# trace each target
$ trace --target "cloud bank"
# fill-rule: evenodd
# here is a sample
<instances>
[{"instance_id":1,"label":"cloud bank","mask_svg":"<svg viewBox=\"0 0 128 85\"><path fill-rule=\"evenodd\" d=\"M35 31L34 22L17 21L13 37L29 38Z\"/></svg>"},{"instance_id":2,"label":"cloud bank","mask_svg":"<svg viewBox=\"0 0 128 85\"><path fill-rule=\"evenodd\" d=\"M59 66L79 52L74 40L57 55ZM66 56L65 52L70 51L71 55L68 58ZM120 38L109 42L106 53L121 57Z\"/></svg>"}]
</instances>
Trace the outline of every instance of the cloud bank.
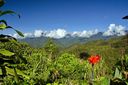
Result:
<instances>
[{"instance_id":1,"label":"cloud bank","mask_svg":"<svg viewBox=\"0 0 128 85\"><path fill-rule=\"evenodd\" d=\"M88 38L92 36L93 35L97 34L98 33L98 29L92 30L87 30L79 31L69 32L71 33L68 32L64 29L55 29L50 31L36 30L32 33L24 33L24 37L25 36L24 38L30 37L39 37L43 36L47 37L56 38L57 39L65 37L68 33L69 34L73 37L83 37ZM125 35L126 31L125 33L125 27L121 25L110 24L108 27L108 31L107 29L104 33L103 31L103 36L111 36L115 35L120 36ZM16 38L22 38L17 34L13 34L12 36Z\"/></svg>"},{"instance_id":2,"label":"cloud bank","mask_svg":"<svg viewBox=\"0 0 128 85\"><path fill-rule=\"evenodd\" d=\"M66 30L62 29L56 29L58 30L53 30L49 32L46 33L46 37L57 38L62 38L66 36L66 34L68 34Z\"/></svg>"},{"instance_id":3,"label":"cloud bank","mask_svg":"<svg viewBox=\"0 0 128 85\"><path fill-rule=\"evenodd\" d=\"M102 34L105 36L110 36L115 35L120 36L125 35L126 31L125 33L125 27L121 25L110 24L107 31Z\"/></svg>"},{"instance_id":4,"label":"cloud bank","mask_svg":"<svg viewBox=\"0 0 128 85\"><path fill-rule=\"evenodd\" d=\"M34 33L34 37L38 37L42 36L43 32L42 30L35 30Z\"/></svg>"},{"instance_id":5,"label":"cloud bank","mask_svg":"<svg viewBox=\"0 0 128 85\"><path fill-rule=\"evenodd\" d=\"M72 33L72 36L84 37L88 38L92 36L93 35L97 34L98 32L98 30L96 28L95 30L91 30L87 31L85 30L81 32L78 32L76 31Z\"/></svg>"}]
</instances>

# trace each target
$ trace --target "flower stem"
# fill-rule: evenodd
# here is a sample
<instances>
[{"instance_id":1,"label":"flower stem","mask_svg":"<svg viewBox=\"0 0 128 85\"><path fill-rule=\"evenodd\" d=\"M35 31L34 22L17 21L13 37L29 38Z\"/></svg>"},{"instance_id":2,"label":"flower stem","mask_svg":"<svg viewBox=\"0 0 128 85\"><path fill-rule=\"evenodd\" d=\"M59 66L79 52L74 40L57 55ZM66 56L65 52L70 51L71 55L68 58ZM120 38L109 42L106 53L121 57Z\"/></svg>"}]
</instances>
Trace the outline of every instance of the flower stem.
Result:
<instances>
[{"instance_id":1,"label":"flower stem","mask_svg":"<svg viewBox=\"0 0 128 85\"><path fill-rule=\"evenodd\" d=\"M92 79L91 80L93 85L94 75L94 64L92 64Z\"/></svg>"}]
</instances>

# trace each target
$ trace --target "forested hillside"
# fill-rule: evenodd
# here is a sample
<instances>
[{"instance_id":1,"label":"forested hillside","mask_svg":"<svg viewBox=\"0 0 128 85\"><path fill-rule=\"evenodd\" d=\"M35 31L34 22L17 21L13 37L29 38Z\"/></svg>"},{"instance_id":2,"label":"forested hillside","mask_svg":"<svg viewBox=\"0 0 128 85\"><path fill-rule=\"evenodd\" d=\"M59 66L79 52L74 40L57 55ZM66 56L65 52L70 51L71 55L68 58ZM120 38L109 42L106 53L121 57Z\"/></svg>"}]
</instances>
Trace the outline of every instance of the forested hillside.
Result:
<instances>
[{"instance_id":1,"label":"forested hillside","mask_svg":"<svg viewBox=\"0 0 128 85\"><path fill-rule=\"evenodd\" d=\"M88 61L88 58L92 55L98 55L102 58L100 60L96 65L95 63L94 74L94 80L96 85L107 85L110 81L111 80L109 79L114 80L115 71L118 67L119 72L121 72L121 78L120 76L118 82L122 82L126 80L127 80L127 74L124 73L127 72L128 68L127 69L128 63L128 51L127 53L128 45L127 46L128 42L127 43L128 37L126 36L121 36L123 37L115 38L106 41L102 40L91 41L85 44L77 44L72 46L65 49L58 48L56 44L51 40L49 39L43 48L34 48L30 47L27 43L19 43L18 41L18 46L16 43L10 42L1 42L0 47L1 48L5 48L5 49L17 54L18 57L23 58L25 62L17 63L16 68L16 69L18 76L18 81L22 84L36 84L45 85L45 84L49 85L54 84L52 85L60 84L65 85L70 84L77 85L75 84L81 85L79 84L85 85L89 83L91 78L91 72L92 70L91 65ZM7 75L4 79L4 83L7 84L11 84L15 83L15 80L14 73L12 69L7 63L6 71L7 69ZM17 59L13 58L19 62L20 60L16 58Z\"/></svg>"},{"instance_id":2,"label":"forested hillside","mask_svg":"<svg viewBox=\"0 0 128 85\"><path fill-rule=\"evenodd\" d=\"M9 35L1 34L0 35L0 85L127 85L128 83L128 34L127 34L123 36L115 37L108 39L93 39L87 42L73 44L69 46L63 47L64 45L60 46L57 42L54 42L54 40L50 38L47 39L45 43L40 43L41 46L39 48L35 48L27 43L25 42L20 42L15 38ZM11 29L16 32L19 36L24 37L24 34L18 30L9 25L7 21L3 19L0 19L0 31L6 30L10 30ZM0 18L4 15L10 14L14 14L20 18L20 15L10 10L0 10ZM0 0L0 7L1 7L6 3L2 0Z\"/></svg>"}]
</instances>

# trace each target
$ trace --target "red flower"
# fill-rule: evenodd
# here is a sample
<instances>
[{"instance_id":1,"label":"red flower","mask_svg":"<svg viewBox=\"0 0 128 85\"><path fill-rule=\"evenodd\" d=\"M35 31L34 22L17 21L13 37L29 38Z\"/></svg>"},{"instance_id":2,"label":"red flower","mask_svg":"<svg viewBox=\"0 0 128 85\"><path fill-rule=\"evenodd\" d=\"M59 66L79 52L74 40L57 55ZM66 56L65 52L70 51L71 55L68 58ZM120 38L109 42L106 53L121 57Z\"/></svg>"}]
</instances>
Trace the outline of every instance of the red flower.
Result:
<instances>
[{"instance_id":1,"label":"red flower","mask_svg":"<svg viewBox=\"0 0 128 85\"><path fill-rule=\"evenodd\" d=\"M89 59L88 57L88 61L92 64L93 64L97 63L100 59L100 56L98 55L94 56L92 55Z\"/></svg>"}]
</instances>

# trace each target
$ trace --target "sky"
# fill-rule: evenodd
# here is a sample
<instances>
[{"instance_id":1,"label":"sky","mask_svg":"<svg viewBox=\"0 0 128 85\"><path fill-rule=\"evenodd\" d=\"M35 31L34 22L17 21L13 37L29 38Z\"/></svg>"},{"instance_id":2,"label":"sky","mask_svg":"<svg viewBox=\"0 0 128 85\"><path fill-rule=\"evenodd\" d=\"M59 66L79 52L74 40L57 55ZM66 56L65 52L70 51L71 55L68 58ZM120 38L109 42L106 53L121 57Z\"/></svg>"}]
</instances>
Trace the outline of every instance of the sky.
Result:
<instances>
[{"instance_id":1,"label":"sky","mask_svg":"<svg viewBox=\"0 0 128 85\"><path fill-rule=\"evenodd\" d=\"M20 20L17 16L13 15L7 15L0 18L5 19L6 19L9 24L15 28L21 31L25 34L30 36L35 34L35 37L37 32L38 36L43 32L48 32L47 35L48 36L53 36L57 34L57 36L65 36L65 34L70 33L79 35L84 36L82 35L86 36L89 32L92 34L98 33L96 32L99 31L105 32L104 34L108 35L111 34L111 30L116 30L117 32L121 31L125 29L127 30L128 28L128 21L124 20L122 20L122 17L128 15L128 0L4 0L7 2L6 3L1 9L6 10L10 9L16 12L21 15L21 16ZM3 33L8 33L12 34L15 33L14 31L7 30L2 32ZM108 32L110 33L105 33Z\"/></svg>"}]
</instances>

